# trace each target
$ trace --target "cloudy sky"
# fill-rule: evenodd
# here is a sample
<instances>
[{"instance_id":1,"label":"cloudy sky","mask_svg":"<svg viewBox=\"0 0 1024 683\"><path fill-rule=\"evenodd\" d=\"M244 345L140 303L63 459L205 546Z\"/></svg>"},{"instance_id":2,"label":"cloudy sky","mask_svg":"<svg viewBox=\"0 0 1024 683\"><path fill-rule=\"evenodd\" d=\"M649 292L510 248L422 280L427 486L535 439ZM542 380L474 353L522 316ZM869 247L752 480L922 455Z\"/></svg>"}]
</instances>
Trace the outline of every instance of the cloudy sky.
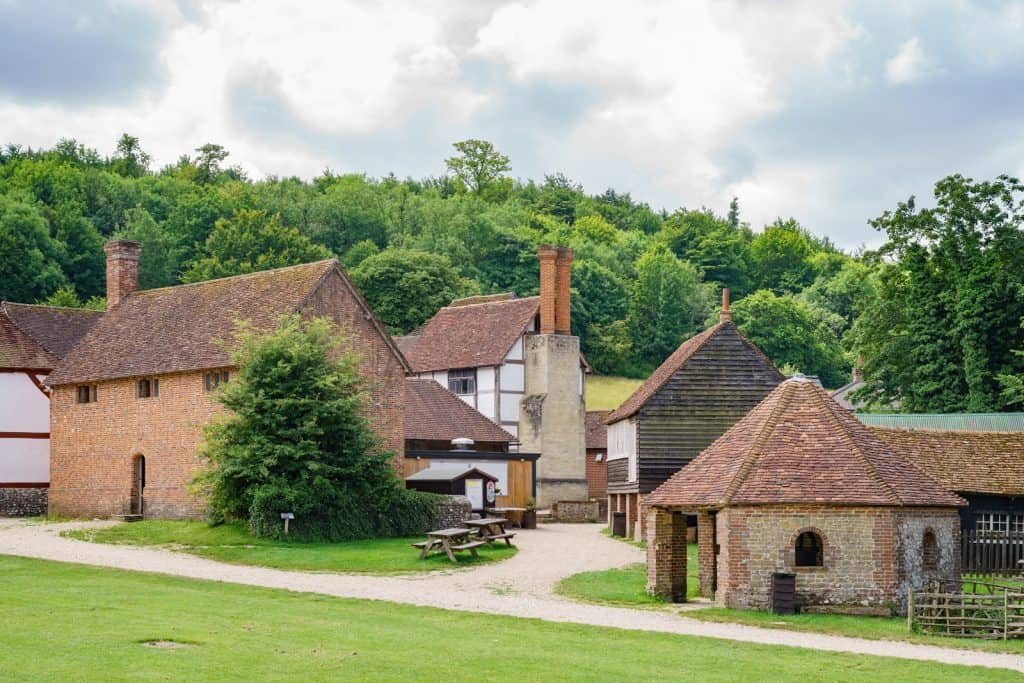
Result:
<instances>
[{"instance_id":1,"label":"cloudy sky","mask_svg":"<svg viewBox=\"0 0 1024 683\"><path fill-rule=\"evenodd\" d=\"M488 138L512 159L513 174L524 179L561 171L595 194L611 186L659 208L706 206L724 213L733 194L740 198L743 217L757 228L779 216L792 217L848 248L880 241L866 221L908 196L929 197L934 181L955 171L979 178L1024 171L1024 3L983 0L844 2L727 0L490 2L482 0L324 1L0 0L0 141L43 147L69 136L109 154L122 131L136 135L160 165L208 141L230 149L231 159L256 177L271 174L311 177L326 169L417 177L442 173L451 142L470 137Z\"/></svg>"}]
</instances>

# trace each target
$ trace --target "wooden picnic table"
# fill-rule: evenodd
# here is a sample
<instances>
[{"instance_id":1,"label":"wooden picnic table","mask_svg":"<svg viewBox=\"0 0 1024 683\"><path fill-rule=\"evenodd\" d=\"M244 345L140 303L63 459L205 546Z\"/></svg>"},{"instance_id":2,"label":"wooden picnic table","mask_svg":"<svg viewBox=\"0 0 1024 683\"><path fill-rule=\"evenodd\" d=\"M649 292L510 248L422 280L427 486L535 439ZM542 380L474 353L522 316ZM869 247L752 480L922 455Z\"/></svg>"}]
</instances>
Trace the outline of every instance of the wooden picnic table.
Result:
<instances>
[{"instance_id":1,"label":"wooden picnic table","mask_svg":"<svg viewBox=\"0 0 1024 683\"><path fill-rule=\"evenodd\" d=\"M504 539L508 546L512 546L511 539L516 535L506 531L505 527L508 522L507 518L499 517L489 517L476 520L467 520L463 522L464 525L478 530L478 536L490 545L497 540Z\"/></svg>"},{"instance_id":2,"label":"wooden picnic table","mask_svg":"<svg viewBox=\"0 0 1024 683\"><path fill-rule=\"evenodd\" d=\"M502 516L507 518L512 523L521 528L523 515L526 511L526 507L498 507L496 508L487 508L485 512L494 516Z\"/></svg>"},{"instance_id":3,"label":"wooden picnic table","mask_svg":"<svg viewBox=\"0 0 1024 683\"><path fill-rule=\"evenodd\" d=\"M454 552L458 551L469 550L474 558L478 556L476 548L484 545L486 541L475 541L469 538L474 529L464 528L450 528L427 532L428 540L412 544L414 548L421 548L420 559L424 559L434 550L443 551L452 562L457 562Z\"/></svg>"}]
</instances>

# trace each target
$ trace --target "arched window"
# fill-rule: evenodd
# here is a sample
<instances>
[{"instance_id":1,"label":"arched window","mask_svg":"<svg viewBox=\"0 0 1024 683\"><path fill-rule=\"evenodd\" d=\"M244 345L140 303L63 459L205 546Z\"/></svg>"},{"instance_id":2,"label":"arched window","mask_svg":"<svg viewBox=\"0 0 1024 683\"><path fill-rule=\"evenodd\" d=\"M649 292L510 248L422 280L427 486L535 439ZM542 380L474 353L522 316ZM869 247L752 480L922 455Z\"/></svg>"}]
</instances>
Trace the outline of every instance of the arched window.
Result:
<instances>
[{"instance_id":1,"label":"arched window","mask_svg":"<svg viewBox=\"0 0 1024 683\"><path fill-rule=\"evenodd\" d=\"M799 567L823 566L823 545L821 537L818 534L811 531L804 531L797 538L795 546L795 565Z\"/></svg>"},{"instance_id":2,"label":"arched window","mask_svg":"<svg viewBox=\"0 0 1024 683\"><path fill-rule=\"evenodd\" d=\"M939 562L939 550L935 535L931 529L925 531L923 536L922 557L922 565L924 570L937 570Z\"/></svg>"}]
</instances>

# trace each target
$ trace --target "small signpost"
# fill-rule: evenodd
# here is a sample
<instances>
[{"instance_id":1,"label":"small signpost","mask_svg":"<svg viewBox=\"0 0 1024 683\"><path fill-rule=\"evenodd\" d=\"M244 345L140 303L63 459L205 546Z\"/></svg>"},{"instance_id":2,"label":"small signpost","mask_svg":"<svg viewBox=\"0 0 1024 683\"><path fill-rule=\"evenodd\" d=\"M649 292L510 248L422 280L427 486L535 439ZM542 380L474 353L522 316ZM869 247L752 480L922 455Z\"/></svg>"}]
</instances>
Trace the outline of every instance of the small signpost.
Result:
<instances>
[{"instance_id":1,"label":"small signpost","mask_svg":"<svg viewBox=\"0 0 1024 683\"><path fill-rule=\"evenodd\" d=\"M284 532L286 536L289 532L289 521L294 519L294 513L290 512L285 512L280 515L282 520L284 520Z\"/></svg>"}]
</instances>

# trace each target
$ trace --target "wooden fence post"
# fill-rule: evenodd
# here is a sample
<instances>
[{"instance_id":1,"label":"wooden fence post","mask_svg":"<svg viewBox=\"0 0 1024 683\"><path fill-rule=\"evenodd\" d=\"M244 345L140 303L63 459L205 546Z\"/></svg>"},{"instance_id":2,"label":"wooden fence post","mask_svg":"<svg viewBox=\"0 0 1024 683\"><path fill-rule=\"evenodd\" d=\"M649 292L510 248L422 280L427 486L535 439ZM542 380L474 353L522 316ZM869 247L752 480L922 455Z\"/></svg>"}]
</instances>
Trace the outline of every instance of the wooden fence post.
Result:
<instances>
[{"instance_id":1,"label":"wooden fence post","mask_svg":"<svg viewBox=\"0 0 1024 683\"><path fill-rule=\"evenodd\" d=\"M1008 640L1008 623L1009 595L1009 591L1005 589L1003 593L1004 599L1004 610L1003 608L1004 616L1004 640Z\"/></svg>"}]
</instances>

